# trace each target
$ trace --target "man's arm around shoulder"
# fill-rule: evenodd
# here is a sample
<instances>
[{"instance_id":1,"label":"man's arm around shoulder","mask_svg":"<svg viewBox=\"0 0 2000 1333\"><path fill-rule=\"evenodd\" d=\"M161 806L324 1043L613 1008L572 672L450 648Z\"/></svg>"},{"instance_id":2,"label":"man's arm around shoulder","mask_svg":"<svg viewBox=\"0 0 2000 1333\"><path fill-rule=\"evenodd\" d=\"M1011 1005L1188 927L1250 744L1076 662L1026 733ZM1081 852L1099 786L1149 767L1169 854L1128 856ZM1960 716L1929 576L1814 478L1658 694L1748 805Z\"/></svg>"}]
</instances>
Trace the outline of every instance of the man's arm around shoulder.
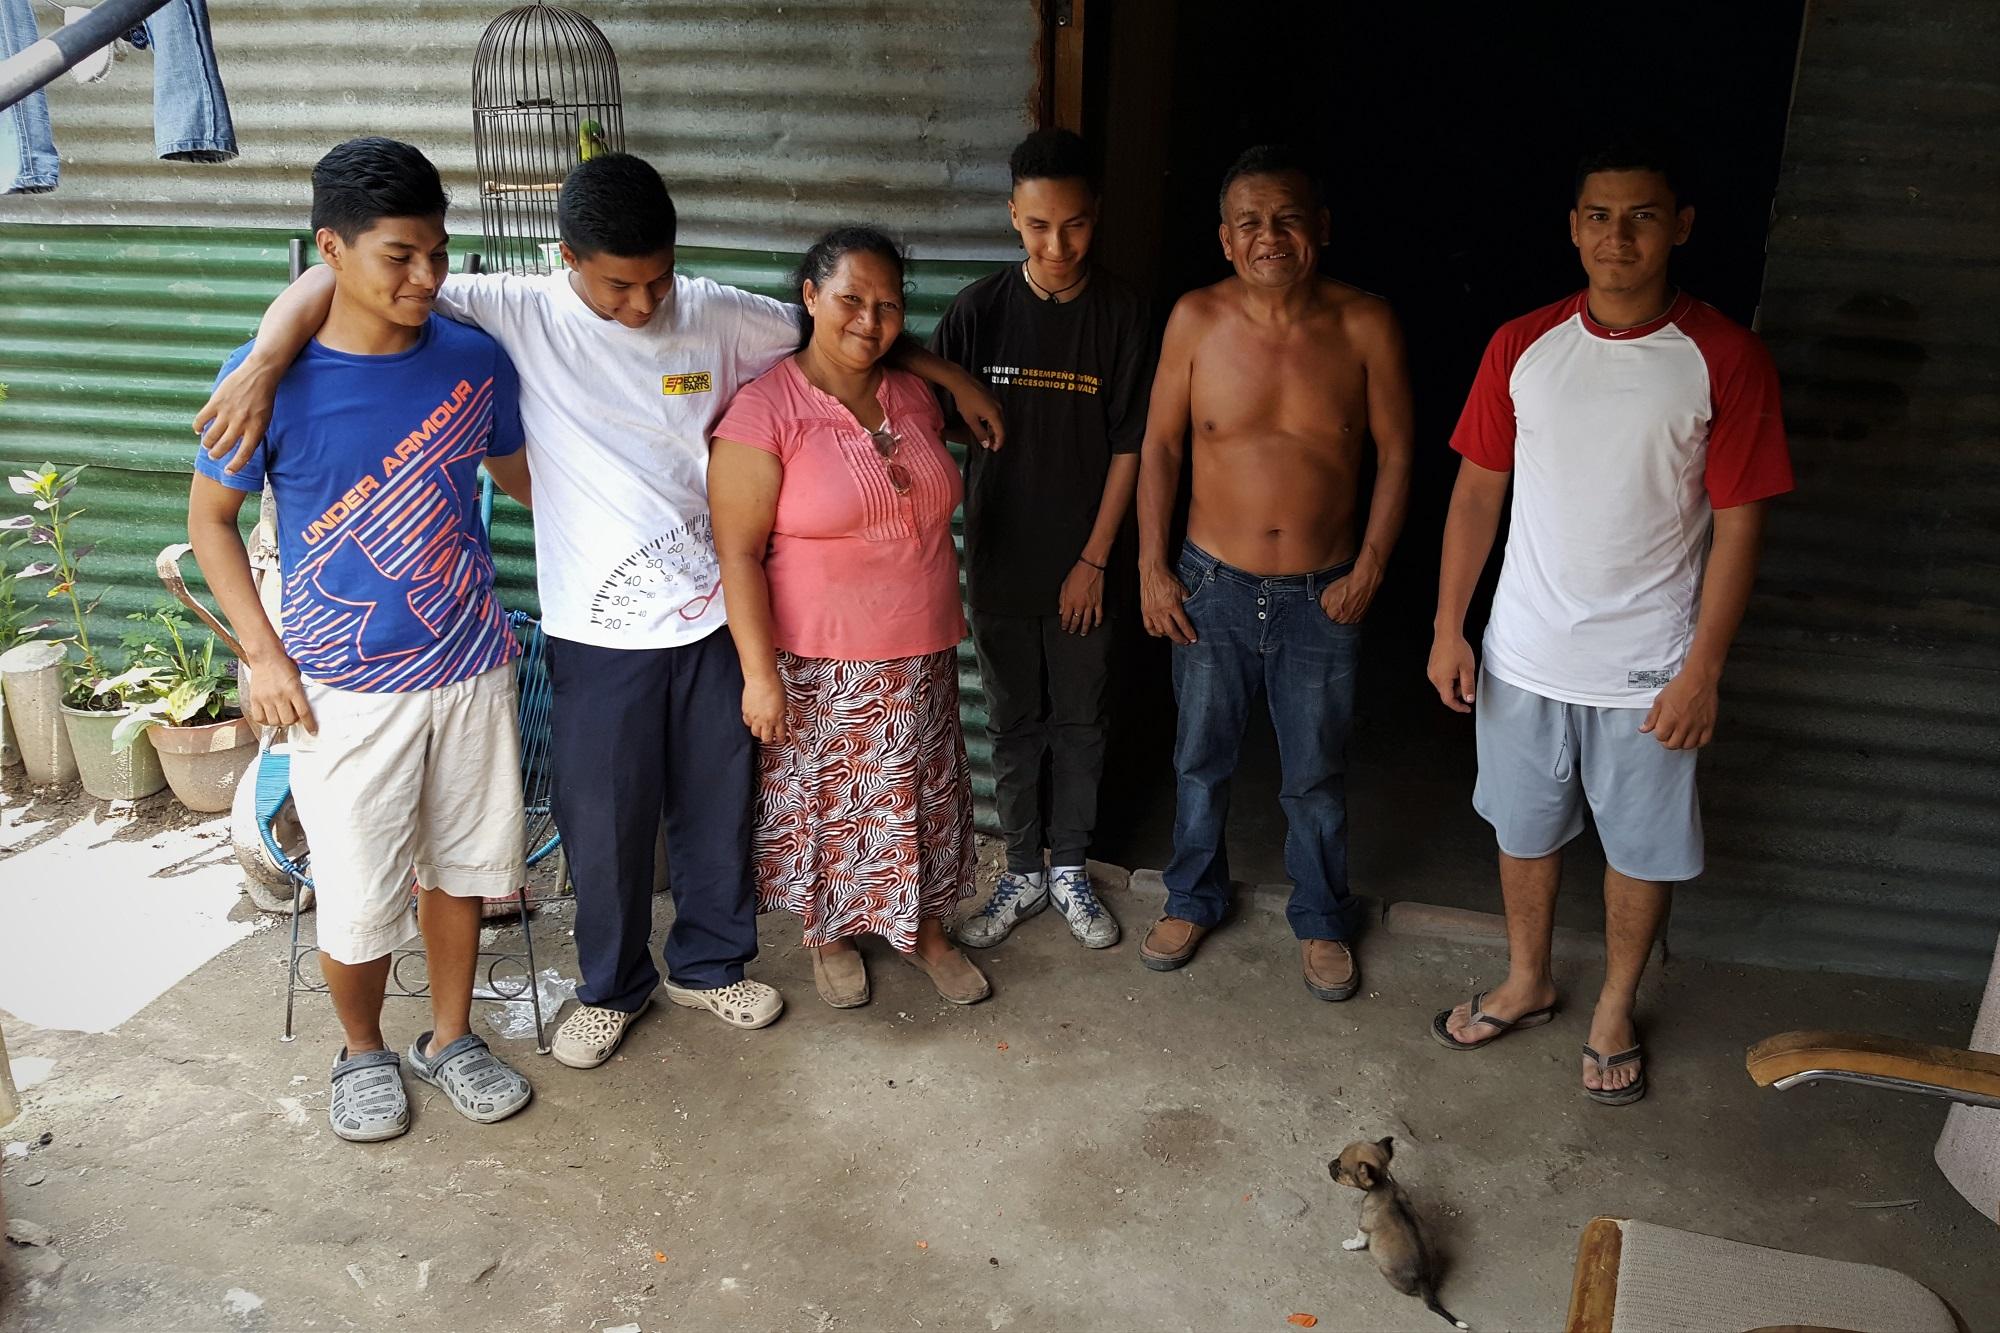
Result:
<instances>
[{"instance_id":1,"label":"man's arm around shoulder","mask_svg":"<svg viewBox=\"0 0 2000 1333\"><path fill-rule=\"evenodd\" d=\"M252 350L238 366L217 385L192 423L211 459L228 459L223 471L232 474L240 471L262 441L270 423L278 386L288 370L326 320L332 305L334 281L332 270L322 265L308 269L275 298L260 321Z\"/></svg>"}]
</instances>

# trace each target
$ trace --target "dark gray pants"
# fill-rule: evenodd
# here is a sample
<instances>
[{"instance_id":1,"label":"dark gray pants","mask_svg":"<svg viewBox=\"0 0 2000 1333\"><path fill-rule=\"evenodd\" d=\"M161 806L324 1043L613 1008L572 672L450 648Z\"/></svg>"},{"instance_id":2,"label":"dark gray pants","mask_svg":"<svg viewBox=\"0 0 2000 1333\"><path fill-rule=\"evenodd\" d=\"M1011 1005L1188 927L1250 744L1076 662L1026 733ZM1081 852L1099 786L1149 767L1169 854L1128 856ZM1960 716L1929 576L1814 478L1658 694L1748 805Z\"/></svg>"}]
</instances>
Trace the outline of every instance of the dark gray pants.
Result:
<instances>
[{"instance_id":1,"label":"dark gray pants","mask_svg":"<svg viewBox=\"0 0 2000 1333\"><path fill-rule=\"evenodd\" d=\"M1105 753L1105 702L1113 632L1108 623L1083 636L1065 633L1056 616L1028 617L989 614L973 611L970 627L987 702L989 736L992 742L998 816L1007 844L1008 869L1018 872L1040 872L1045 844L1055 865L1083 864L1094 828ZM1051 758L1046 838L1043 817L1042 764L1045 753Z\"/></svg>"}]
</instances>

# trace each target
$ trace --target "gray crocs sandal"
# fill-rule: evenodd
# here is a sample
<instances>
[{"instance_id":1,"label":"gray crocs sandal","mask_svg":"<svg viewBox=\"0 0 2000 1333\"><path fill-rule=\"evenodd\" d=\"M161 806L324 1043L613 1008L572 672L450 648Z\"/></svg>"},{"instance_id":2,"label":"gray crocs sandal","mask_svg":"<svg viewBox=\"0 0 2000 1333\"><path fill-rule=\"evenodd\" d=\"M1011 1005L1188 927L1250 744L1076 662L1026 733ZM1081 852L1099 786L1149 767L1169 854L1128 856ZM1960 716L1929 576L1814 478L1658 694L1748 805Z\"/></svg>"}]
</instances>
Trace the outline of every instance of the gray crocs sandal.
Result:
<instances>
[{"instance_id":1,"label":"gray crocs sandal","mask_svg":"<svg viewBox=\"0 0 2000 1333\"><path fill-rule=\"evenodd\" d=\"M432 1034L426 1031L415 1042L407 1055L412 1071L420 1078L446 1092L459 1112L477 1123L493 1123L509 1117L527 1105L533 1094L528 1080L492 1052L480 1036L468 1033L446 1046L435 1058L427 1059L422 1053Z\"/></svg>"},{"instance_id":2,"label":"gray crocs sandal","mask_svg":"<svg viewBox=\"0 0 2000 1333\"><path fill-rule=\"evenodd\" d=\"M392 1050L377 1050L350 1057L343 1046L332 1068L329 1121L335 1135L352 1142L377 1142L400 1136L408 1130L410 1118L409 1102L401 1077L399 1056Z\"/></svg>"}]
</instances>

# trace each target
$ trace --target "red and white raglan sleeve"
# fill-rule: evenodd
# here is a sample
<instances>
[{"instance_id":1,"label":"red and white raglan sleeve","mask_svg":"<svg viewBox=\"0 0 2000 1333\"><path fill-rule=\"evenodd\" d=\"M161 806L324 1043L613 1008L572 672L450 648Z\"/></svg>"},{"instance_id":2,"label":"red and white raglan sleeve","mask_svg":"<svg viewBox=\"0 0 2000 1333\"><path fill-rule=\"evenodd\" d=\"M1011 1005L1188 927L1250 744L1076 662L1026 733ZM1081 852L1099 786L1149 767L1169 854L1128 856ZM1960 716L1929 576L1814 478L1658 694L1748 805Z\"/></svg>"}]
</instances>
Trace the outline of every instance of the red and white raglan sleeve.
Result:
<instances>
[{"instance_id":1,"label":"red and white raglan sleeve","mask_svg":"<svg viewBox=\"0 0 2000 1333\"><path fill-rule=\"evenodd\" d=\"M1704 481L1711 505L1718 510L1736 507L1792 491L1794 480L1782 415L1780 382L1768 350L1755 334L1735 324L1723 324L1717 315L1712 329L1697 329L1694 334L1709 368L1712 406Z\"/></svg>"},{"instance_id":2,"label":"red and white raglan sleeve","mask_svg":"<svg viewBox=\"0 0 2000 1333\"><path fill-rule=\"evenodd\" d=\"M1453 449L1471 462L1490 471L1505 472L1513 469L1516 431L1516 419L1511 387L1513 369L1529 342L1517 320L1501 326L1489 341L1450 442Z\"/></svg>"}]
</instances>

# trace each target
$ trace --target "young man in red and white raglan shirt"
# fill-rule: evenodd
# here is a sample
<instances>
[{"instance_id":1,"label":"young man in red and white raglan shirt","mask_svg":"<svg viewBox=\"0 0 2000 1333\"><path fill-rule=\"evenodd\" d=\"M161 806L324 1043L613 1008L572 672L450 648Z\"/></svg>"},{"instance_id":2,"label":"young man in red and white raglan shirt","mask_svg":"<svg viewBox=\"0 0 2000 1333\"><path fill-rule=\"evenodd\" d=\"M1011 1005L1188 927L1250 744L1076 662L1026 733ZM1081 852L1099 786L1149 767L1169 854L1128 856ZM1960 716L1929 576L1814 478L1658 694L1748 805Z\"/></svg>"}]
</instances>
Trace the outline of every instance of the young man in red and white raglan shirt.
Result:
<instances>
[{"instance_id":1,"label":"young man in red and white raglan shirt","mask_svg":"<svg viewBox=\"0 0 2000 1333\"><path fill-rule=\"evenodd\" d=\"M1606 971L1583 1056L1582 1086L1592 1101L1619 1106L1643 1097L1647 1079L1633 1012L1638 982L1674 884L1702 873L1703 845L1696 791L1696 752L1714 733L1718 679L1753 585L1765 501L1793 486L1775 369L1757 336L1668 282L1668 258L1691 231L1694 216L1664 155L1645 144L1621 143L1587 155L1579 167L1569 227L1590 284L1586 290L1501 326L1487 349L1451 444L1463 457L1445 528L1430 678L1447 707L1476 714L1478 773L1473 805L1495 828L1511 957L1504 983L1434 1017L1433 1036L1454 1050L1470 1050L1551 1018L1558 998L1548 963L1562 847L1581 830L1587 801L1605 850ZM1462 629L1467 606L1494 541L1512 479L1511 527L1479 671Z\"/></svg>"}]
</instances>

